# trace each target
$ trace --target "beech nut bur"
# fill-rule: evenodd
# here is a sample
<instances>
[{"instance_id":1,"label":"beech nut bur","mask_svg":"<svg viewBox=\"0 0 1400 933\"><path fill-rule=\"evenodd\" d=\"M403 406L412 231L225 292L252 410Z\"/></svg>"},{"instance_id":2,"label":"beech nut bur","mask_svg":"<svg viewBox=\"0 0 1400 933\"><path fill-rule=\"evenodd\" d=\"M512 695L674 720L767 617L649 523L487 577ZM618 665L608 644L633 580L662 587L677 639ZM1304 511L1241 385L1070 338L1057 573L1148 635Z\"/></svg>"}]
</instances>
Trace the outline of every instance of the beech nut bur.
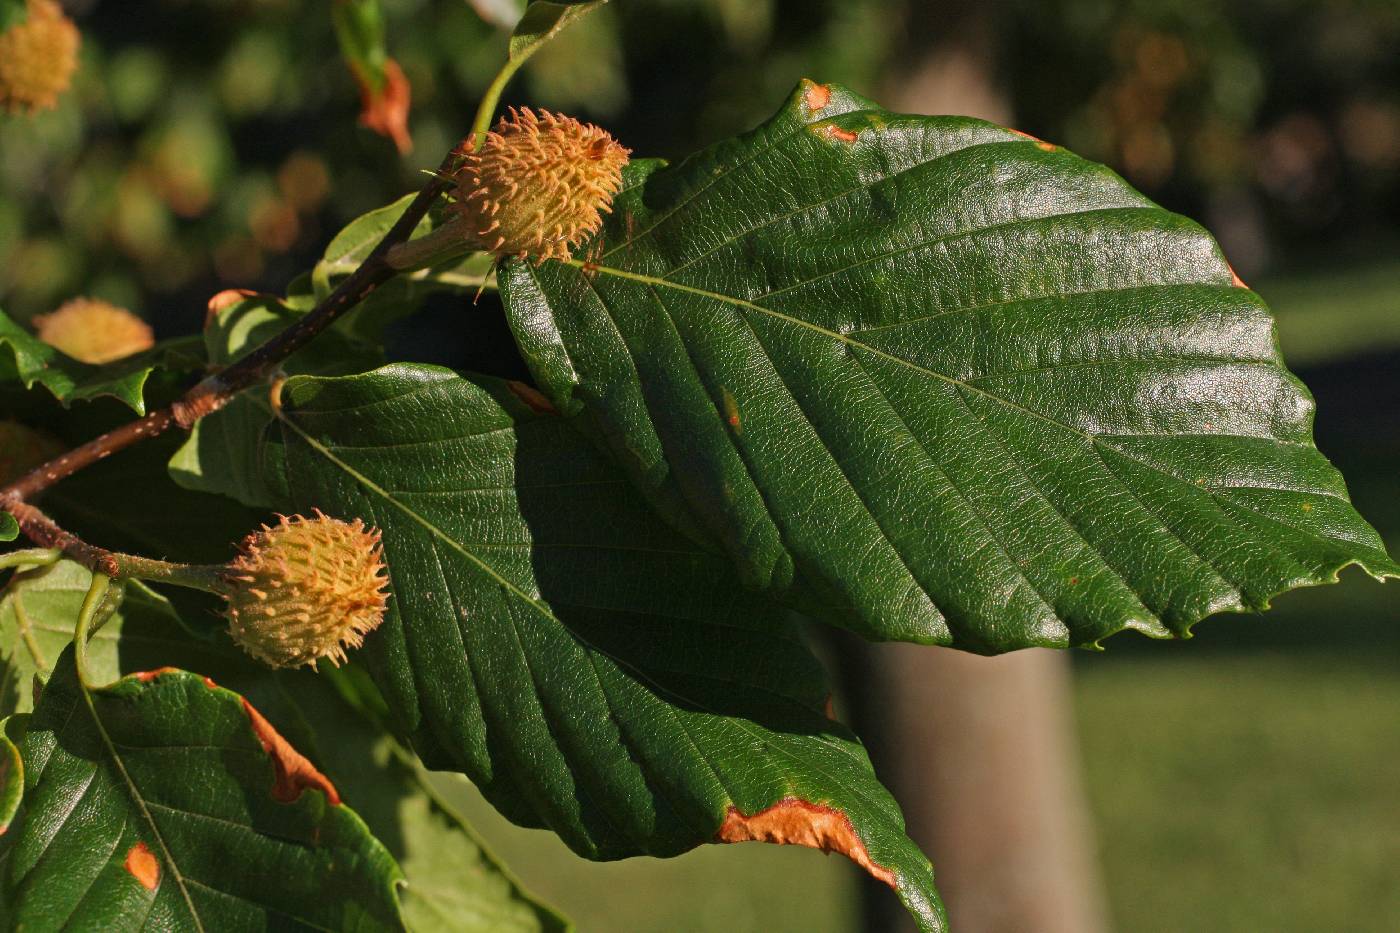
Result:
<instances>
[{"instance_id":1,"label":"beech nut bur","mask_svg":"<svg viewBox=\"0 0 1400 933\"><path fill-rule=\"evenodd\" d=\"M326 516L317 509L313 518L281 516L277 526L264 526L241 542L240 555L223 569L222 580L227 604L225 612L233 640L252 656L273 667L313 666L324 657L337 666L346 659L346 649L361 647L365 636L381 624L387 604L387 582L380 533L359 521L347 522Z\"/></svg>"},{"instance_id":2,"label":"beech nut bur","mask_svg":"<svg viewBox=\"0 0 1400 933\"><path fill-rule=\"evenodd\" d=\"M457 188L454 210L483 247L499 256L569 259L573 250L602 226L602 212L609 212L611 201L622 185L621 173L631 153L602 129L567 116L524 108L502 118L478 150L467 153L453 178Z\"/></svg>"},{"instance_id":3,"label":"beech nut bur","mask_svg":"<svg viewBox=\"0 0 1400 933\"><path fill-rule=\"evenodd\" d=\"M77 65L77 54L80 40L79 32L54 0L27 0L26 18L0 33L0 107L11 112L32 112L54 108L60 95L68 88Z\"/></svg>"}]
</instances>

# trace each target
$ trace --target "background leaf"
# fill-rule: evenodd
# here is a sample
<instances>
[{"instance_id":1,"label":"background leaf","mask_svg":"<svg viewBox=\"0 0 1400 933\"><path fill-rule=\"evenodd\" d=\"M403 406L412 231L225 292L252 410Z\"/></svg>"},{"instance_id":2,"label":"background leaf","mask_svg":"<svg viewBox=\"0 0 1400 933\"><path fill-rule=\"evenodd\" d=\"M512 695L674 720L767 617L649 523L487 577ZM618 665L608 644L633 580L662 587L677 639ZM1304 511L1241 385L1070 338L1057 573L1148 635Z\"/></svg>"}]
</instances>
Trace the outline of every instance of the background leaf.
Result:
<instances>
[{"instance_id":1,"label":"background leaf","mask_svg":"<svg viewBox=\"0 0 1400 933\"><path fill-rule=\"evenodd\" d=\"M196 675L174 670L127 678L91 693L90 709L76 681L71 649L63 655L29 723L22 749L26 773L25 816L6 861L5 895L12 924L46 926L61 917L95 928L114 930L187 928L234 929L272 925L343 930L399 929L394 884L400 876L393 860L350 809L332 798L325 782L238 696Z\"/></svg>"},{"instance_id":2,"label":"background leaf","mask_svg":"<svg viewBox=\"0 0 1400 933\"><path fill-rule=\"evenodd\" d=\"M15 540L19 533L19 527L17 522L12 515L7 512L0 515L0 542L6 542Z\"/></svg>"},{"instance_id":3,"label":"background leaf","mask_svg":"<svg viewBox=\"0 0 1400 933\"><path fill-rule=\"evenodd\" d=\"M570 263L510 263L500 275L503 298L525 357L555 406L589 413L618 459L665 515L688 513L733 560L750 584L787 592L868 637L948 644L988 654L1030 646L1092 645L1126 627L1156 636L1185 635L1201 617L1224 610L1259 610L1284 589L1332 581L1351 562L1379 576L1398 572L1374 531L1351 509L1342 479L1311 444L1312 399L1281 364L1265 304L1236 280L1213 240L1194 223L1157 207L1108 170L1041 141L975 119L891 114L837 87L804 82L773 120L744 136L716 144L674 167L634 162L600 239Z\"/></svg>"},{"instance_id":4,"label":"background leaf","mask_svg":"<svg viewBox=\"0 0 1400 933\"><path fill-rule=\"evenodd\" d=\"M344 687L366 675L354 668L325 671L326 676L279 676L284 692L315 738L318 765L335 780L336 786L395 857L408 880L400 892L403 919L414 932L451 931L458 933L525 933L572 929L560 915L532 898L491 853L461 815L436 792L411 752L349 705L327 682L332 681Z\"/></svg>"},{"instance_id":5,"label":"background leaf","mask_svg":"<svg viewBox=\"0 0 1400 933\"><path fill-rule=\"evenodd\" d=\"M389 617L362 652L395 719L430 767L463 770L501 811L520 824L550 827L579 853L597 859L639 854L673 855L718 838L763 837L764 816L794 815L780 838L844 851L895 887L926 930L943 928L928 862L905 835L897 806L877 781L855 737L823 712L827 689L819 667L781 611L728 585L726 565L668 530L640 504L620 473L559 417L530 409L538 395L512 384L474 382L435 367L391 366L360 377L291 380L282 395L288 483L297 507L362 518L383 530L392 591Z\"/></svg>"},{"instance_id":6,"label":"background leaf","mask_svg":"<svg viewBox=\"0 0 1400 933\"><path fill-rule=\"evenodd\" d=\"M509 42L509 56L511 61L519 63L528 58L575 20L601 6L607 0L533 0L526 8L525 12L515 27Z\"/></svg>"},{"instance_id":7,"label":"background leaf","mask_svg":"<svg viewBox=\"0 0 1400 933\"><path fill-rule=\"evenodd\" d=\"M120 400L138 414L145 414L143 388L155 368L190 369L203 365L198 338L182 338L164 342L146 351L112 363L96 366L74 360L36 338L0 310L0 382L13 381L22 383L26 389L40 383L65 406L75 401L111 396Z\"/></svg>"}]
</instances>

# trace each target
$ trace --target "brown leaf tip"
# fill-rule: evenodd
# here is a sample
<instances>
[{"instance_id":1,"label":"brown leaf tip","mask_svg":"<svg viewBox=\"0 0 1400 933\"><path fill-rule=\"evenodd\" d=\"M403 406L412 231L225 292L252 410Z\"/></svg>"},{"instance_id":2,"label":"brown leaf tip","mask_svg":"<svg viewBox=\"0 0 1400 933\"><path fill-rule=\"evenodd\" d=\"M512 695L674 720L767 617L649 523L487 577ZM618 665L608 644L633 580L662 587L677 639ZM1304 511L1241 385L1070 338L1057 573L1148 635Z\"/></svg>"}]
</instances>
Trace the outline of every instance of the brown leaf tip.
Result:
<instances>
[{"instance_id":1,"label":"brown leaf tip","mask_svg":"<svg viewBox=\"0 0 1400 933\"><path fill-rule=\"evenodd\" d=\"M411 103L411 85L398 63L392 57L384 61L384 85L377 89L370 86L357 72L355 76L360 89L361 103L360 124L380 135L391 139L401 155L412 151L412 140L407 126Z\"/></svg>"},{"instance_id":2,"label":"brown leaf tip","mask_svg":"<svg viewBox=\"0 0 1400 933\"><path fill-rule=\"evenodd\" d=\"M128 850L124 862L124 868L130 874L148 891L154 891L159 883L160 873L160 866L159 861L144 842L139 841Z\"/></svg>"},{"instance_id":3,"label":"brown leaf tip","mask_svg":"<svg viewBox=\"0 0 1400 933\"><path fill-rule=\"evenodd\" d=\"M893 888L897 887L897 878L893 871L872 861L863 842L855 831L849 817L841 811L794 797L787 797L769 807L747 816L731 804L715 838L716 843L733 843L755 841L783 845L798 845L845 855L874 877Z\"/></svg>"},{"instance_id":4,"label":"brown leaf tip","mask_svg":"<svg viewBox=\"0 0 1400 933\"><path fill-rule=\"evenodd\" d=\"M271 759L275 769L275 780L271 795L274 800L283 803L293 803L299 798L303 790L312 789L322 791L331 805L339 805L341 801L338 792L329 779L287 741L263 715L244 698L242 704L254 733L265 751Z\"/></svg>"}]
</instances>

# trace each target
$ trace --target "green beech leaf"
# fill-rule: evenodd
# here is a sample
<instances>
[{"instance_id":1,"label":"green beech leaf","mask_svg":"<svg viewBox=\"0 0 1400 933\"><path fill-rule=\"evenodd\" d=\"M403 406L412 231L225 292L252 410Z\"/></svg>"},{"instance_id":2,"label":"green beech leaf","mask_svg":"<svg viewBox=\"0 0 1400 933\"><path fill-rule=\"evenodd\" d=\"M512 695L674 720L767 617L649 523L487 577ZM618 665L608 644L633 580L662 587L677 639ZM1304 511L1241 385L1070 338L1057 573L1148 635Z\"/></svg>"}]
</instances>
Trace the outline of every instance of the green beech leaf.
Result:
<instances>
[{"instance_id":1,"label":"green beech leaf","mask_svg":"<svg viewBox=\"0 0 1400 933\"><path fill-rule=\"evenodd\" d=\"M574 21L601 6L607 0L533 0L527 7L523 15L515 27L509 42L509 57L512 62L522 62L527 59Z\"/></svg>"},{"instance_id":2,"label":"green beech leaf","mask_svg":"<svg viewBox=\"0 0 1400 933\"><path fill-rule=\"evenodd\" d=\"M364 339L379 341L387 325L415 310L427 296L437 291L458 290L474 293L484 287L494 287L494 257L488 253L477 252L427 268L400 274L381 286L337 324L338 329ZM368 212L353 220L334 237L310 274L311 293L308 297L312 303L328 296L339 279L355 271L403 213L416 195L407 195L388 205ZM430 212L416 225L413 236L420 237L430 232L442 222L441 212Z\"/></svg>"},{"instance_id":3,"label":"green beech leaf","mask_svg":"<svg viewBox=\"0 0 1400 933\"><path fill-rule=\"evenodd\" d=\"M19 714L0 719L0 837L4 836L19 810L23 795L24 774L23 763L17 743L23 739L24 731L27 727L28 714ZM8 851L8 845L0 845L0 853Z\"/></svg>"},{"instance_id":4,"label":"green beech leaf","mask_svg":"<svg viewBox=\"0 0 1400 933\"><path fill-rule=\"evenodd\" d=\"M290 489L297 507L362 518L382 529L392 591L389 616L361 652L397 721L429 767L462 770L511 820L552 829L579 853L598 860L639 854L674 855L708 841L762 838L815 842L846 852L893 885L926 930L944 927L928 862L905 835L898 806L878 783L856 738L823 712L827 691L821 670L782 611L730 584L728 566L657 522L617 470L531 390L515 384L477 383L436 367L400 365L353 378L292 378L283 394L283 438Z\"/></svg>"},{"instance_id":5,"label":"green beech leaf","mask_svg":"<svg viewBox=\"0 0 1400 933\"><path fill-rule=\"evenodd\" d=\"M78 613L91 583L91 573L76 562L66 561L16 574L0 595L0 716L34 709L32 682L36 675L47 677L65 648L71 643ZM89 639L88 663L94 677L105 682L127 673L154 668L176 662L190 666L198 662L202 671L207 662L219 657L214 648L189 638L178 615L165 598L139 582L131 582L117 612Z\"/></svg>"},{"instance_id":6,"label":"green beech leaf","mask_svg":"<svg viewBox=\"0 0 1400 933\"><path fill-rule=\"evenodd\" d=\"M485 848L462 818L440 802L410 757L392 738L371 726L328 685L325 678L308 672L273 671L253 662L222 635L213 641L190 637L167 600L139 583L131 583L120 609L90 640L87 659L96 679L105 680L173 664L207 676L245 696L321 770L401 866L407 881L400 894L402 918L413 931L549 931L566 926L554 912L532 900ZM32 677L47 675L72 639L74 620L89 586L91 575L79 565L67 561L22 575L0 598L0 713L32 709ZM0 827L6 826L7 789L22 786L23 770L6 772L4 739L0 736ZM10 715L10 735L18 743L25 714ZM350 674L332 671L339 681Z\"/></svg>"},{"instance_id":7,"label":"green beech leaf","mask_svg":"<svg viewBox=\"0 0 1400 933\"><path fill-rule=\"evenodd\" d=\"M317 763L395 857L407 879L400 893L403 919L414 932L449 931L456 933L532 933L572 929L560 915L532 898L489 851L467 822L434 790L413 754L348 704L327 683L328 677L338 682L365 676L355 668L330 670L319 677L305 674L279 675L279 687L316 738Z\"/></svg>"},{"instance_id":8,"label":"green beech leaf","mask_svg":"<svg viewBox=\"0 0 1400 933\"><path fill-rule=\"evenodd\" d=\"M164 342L146 351L112 363L96 366L73 360L37 338L0 310L0 383L15 381L27 388L39 383L66 406L74 402L109 396L117 398L139 414L145 414L144 388L148 379L157 368L192 369L203 364L198 338L182 338Z\"/></svg>"},{"instance_id":9,"label":"green beech leaf","mask_svg":"<svg viewBox=\"0 0 1400 933\"><path fill-rule=\"evenodd\" d=\"M978 119L891 114L841 88L806 82L768 124L667 167L656 161L634 163L599 239L570 263L511 263L500 273L503 298L523 354L548 396L566 414L586 410L627 471L665 515L689 514L753 585L792 592L865 636L944 644L990 653L1037 645L1090 645L1126 627L1156 636L1181 635L1215 611L1262 609L1281 590L1331 581L1352 562L1381 577L1399 572L1372 529L1352 510L1342 478L1312 445L1312 400L1277 355L1268 308L1237 280L1210 236L1193 222L1157 207L1103 166Z\"/></svg>"},{"instance_id":10,"label":"green beech leaf","mask_svg":"<svg viewBox=\"0 0 1400 933\"><path fill-rule=\"evenodd\" d=\"M25 770L24 812L6 860L3 888L8 921L18 928L49 929L59 917L86 929L323 929L364 931L401 929L394 887L401 876L391 856L312 768L241 697L196 675L174 669L125 679L91 692L90 706L76 680L71 649L64 653L30 721L21 748Z\"/></svg>"},{"instance_id":11,"label":"green beech leaf","mask_svg":"<svg viewBox=\"0 0 1400 933\"><path fill-rule=\"evenodd\" d=\"M248 506L274 508L284 504L281 492L262 481L267 472L260 458L266 450L255 441L269 421L268 386L252 387L221 410L198 421L187 440L170 460L170 476L187 490L228 495ZM299 315L275 296L260 295L247 298L221 311L204 331L208 356L215 364L228 364L287 328ZM383 360L379 349L333 328L294 355L282 366L289 373L339 373L366 369Z\"/></svg>"}]
</instances>

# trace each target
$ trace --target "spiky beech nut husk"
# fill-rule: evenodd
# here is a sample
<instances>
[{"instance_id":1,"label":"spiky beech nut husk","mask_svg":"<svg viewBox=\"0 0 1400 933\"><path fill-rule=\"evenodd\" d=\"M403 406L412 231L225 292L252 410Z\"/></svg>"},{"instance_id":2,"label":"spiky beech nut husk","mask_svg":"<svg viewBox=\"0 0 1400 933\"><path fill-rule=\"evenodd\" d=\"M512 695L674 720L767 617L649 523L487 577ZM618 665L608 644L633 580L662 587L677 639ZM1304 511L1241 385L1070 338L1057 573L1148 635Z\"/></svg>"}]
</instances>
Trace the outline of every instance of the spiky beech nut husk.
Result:
<instances>
[{"instance_id":1,"label":"spiky beech nut husk","mask_svg":"<svg viewBox=\"0 0 1400 933\"><path fill-rule=\"evenodd\" d=\"M73 298L51 313L34 317L34 324L38 338L73 358L91 364L111 362L150 348L155 343L152 329L132 312L99 299L87 298Z\"/></svg>"},{"instance_id":2,"label":"spiky beech nut husk","mask_svg":"<svg viewBox=\"0 0 1400 933\"><path fill-rule=\"evenodd\" d=\"M386 579L380 533L359 521L347 522L326 516L317 509L313 518L280 516L277 526L264 526L241 542L240 554L222 573L231 637L250 655L274 667L313 666L319 658L328 658L336 665L345 660L347 647L355 648L381 623L387 604Z\"/></svg>"},{"instance_id":3,"label":"spiky beech nut husk","mask_svg":"<svg viewBox=\"0 0 1400 933\"><path fill-rule=\"evenodd\" d=\"M46 432L29 427L17 421L0 419L0 486L6 485L18 479L37 467L62 454L66 448L60 440Z\"/></svg>"},{"instance_id":4,"label":"spiky beech nut husk","mask_svg":"<svg viewBox=\"0 0 1400 933\"><path fill-rule=\"evenodd\" d=\"M77 54L80 41L79 32L54 0L27 0L25 18L0 34L0 105L10 112L33 111L55 108L59 95L68 88L77 65Z\"/></svg>"},{"instance_id":5,"label":"spiky beech nut husk","mask_svg":"<svg viewBox=\"0 0 1400 933\"><path fill-rule=\"evenodd\" d=\"M454 178L457 188L456 210L484 248L502 256L568 259L572 250L602 226L601 212L610 212L612 199L621 186L621 172L631 153L604 130L566 116L524 108L502 118L479 149L467 154Z\"/></svg>"}]
</instances>

